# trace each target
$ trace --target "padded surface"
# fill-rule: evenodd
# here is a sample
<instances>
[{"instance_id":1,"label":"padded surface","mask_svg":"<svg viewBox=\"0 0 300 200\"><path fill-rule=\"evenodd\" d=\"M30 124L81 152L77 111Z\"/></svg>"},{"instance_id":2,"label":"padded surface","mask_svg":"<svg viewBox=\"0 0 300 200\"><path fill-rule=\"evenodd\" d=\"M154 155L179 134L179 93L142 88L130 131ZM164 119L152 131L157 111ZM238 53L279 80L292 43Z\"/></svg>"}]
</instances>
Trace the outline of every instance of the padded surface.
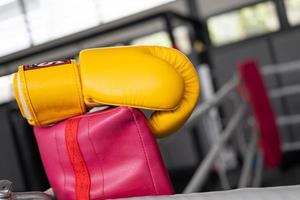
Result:
<instances>
[{"instance_id":1,"label":"padded surface","mask_svg":"<svg viewBox=\"0 0 300 200\"><path fill-rule=\"evenodd\" d=\"M144 200L299 200L300 196L300 185L295 186L274 187L266 188L248 188L232 190L228 191L212 192L203 193L187 194L183 194L167 196L153 197L146 197L128 198L128 200L137 200L135 199Z\"/></svg>"}]
</instances>

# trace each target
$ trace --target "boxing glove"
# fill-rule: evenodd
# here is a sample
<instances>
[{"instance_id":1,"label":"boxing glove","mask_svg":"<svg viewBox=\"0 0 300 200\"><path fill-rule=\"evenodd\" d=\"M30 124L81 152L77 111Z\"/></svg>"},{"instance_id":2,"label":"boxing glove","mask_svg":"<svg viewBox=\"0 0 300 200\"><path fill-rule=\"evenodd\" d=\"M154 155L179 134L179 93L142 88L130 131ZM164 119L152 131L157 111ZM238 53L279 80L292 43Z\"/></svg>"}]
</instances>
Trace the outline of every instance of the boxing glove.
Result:
<instances>
[{"instance_id":1,"label":"boxing glove","mask_svg":"<svg viewBox=\"0 0 300 200\"><path fill-rule=\"evenodd\" d=\"M119 106L125 106L146 109L154 111L149 119L149 124L154 134L158 137L164 136L178 129L189 117L197 102L199 94L199 81L195 70L191 62L180 52L174 49L155 46L133 46L131 47L122 47L87 49L80 52L78 65L74 60L66 60L42 63L38 64L20 66L18 71L14 77L14 86L15 96L23 116L27 119L30 124L36 126L43 126L51 124L67 118L85 113L91 108L104 105Z\"/></svg>"}]
</instances>

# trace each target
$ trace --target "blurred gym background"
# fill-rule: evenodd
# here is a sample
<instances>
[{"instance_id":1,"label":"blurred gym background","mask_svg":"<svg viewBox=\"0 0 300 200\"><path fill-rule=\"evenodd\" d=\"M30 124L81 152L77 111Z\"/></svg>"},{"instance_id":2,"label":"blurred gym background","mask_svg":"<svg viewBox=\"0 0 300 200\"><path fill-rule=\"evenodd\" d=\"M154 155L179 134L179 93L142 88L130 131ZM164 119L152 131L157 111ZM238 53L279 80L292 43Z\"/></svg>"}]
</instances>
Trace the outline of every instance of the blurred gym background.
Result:
<instances>
[{"instance_id":1,"label":"blurred gym background","mask_svg":"<svg viewBox=\"0 0 300 200\"><path fill-rule=\"evenodd\" d=\"M19 65L36 63L67 58L76 58L79 51L85 48L125 45L159 45L177 48L190 58L199 72L205 68L207 85L200 100L199 104L228 82L235 73L237 64L246 59L255 59L260 66L285 65L300 60L300 0L146 0L0 0L0 144L0 179L8 179L14 182L14 189L18 191L43 190L49 187L39 156L32 129L21 116L13 97L13 91L10 84L11 78L10 74L15 72ZM167 168L170 174L176 192L180 193L203 158L213 144L214 136L209 131L217 127L225 127L236 105L234 100L221 105L213 114L214 128L206 128L207 121L201 119L195 120L171 137L158 141ZM226 189L226 181L231 183L231 188L236 187L237 174L241 171L241 164L234 139L231 144L224 148L211 171L202 191ZM265 170L260 186L300 184L300 152L296 148L284 154L284 160L279 168ZM276 115L292 115L300 113L300 94L274 99L273 106ZM300 72L296 73L279 74L265 78L266 85L272 89L300 83ZM295 123L280 127L282 141L300 141L300 124ZM226 179L219 180L216 166L222 166L226 173Z\"/></svg>"}]
</instances>

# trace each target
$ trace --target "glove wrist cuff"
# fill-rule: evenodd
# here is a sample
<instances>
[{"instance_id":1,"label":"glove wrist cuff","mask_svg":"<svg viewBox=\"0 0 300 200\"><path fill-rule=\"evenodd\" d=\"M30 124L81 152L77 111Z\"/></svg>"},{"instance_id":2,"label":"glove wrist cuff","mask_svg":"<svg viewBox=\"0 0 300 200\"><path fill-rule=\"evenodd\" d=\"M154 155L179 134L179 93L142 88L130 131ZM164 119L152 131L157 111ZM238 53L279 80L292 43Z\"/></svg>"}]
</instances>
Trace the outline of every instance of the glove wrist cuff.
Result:
<instances>
[{"instance_id":1,"label":"glove wrist cuff","mask_svg":"<svg viewBox=\"0 0 300 200\"><path fill-rule=\"evenodd\" d=\"M17 102L21 110L22 115L26 118L31 125L38 126L47 125L75 115L81 114L85 112L85 108L83 98L77 64L74 60L67 60L63 61L56 61L48 63L43 63L35 65L28 65L20 66L18 71L14 77L14 89Z\"/></svg>"}]
</instances>

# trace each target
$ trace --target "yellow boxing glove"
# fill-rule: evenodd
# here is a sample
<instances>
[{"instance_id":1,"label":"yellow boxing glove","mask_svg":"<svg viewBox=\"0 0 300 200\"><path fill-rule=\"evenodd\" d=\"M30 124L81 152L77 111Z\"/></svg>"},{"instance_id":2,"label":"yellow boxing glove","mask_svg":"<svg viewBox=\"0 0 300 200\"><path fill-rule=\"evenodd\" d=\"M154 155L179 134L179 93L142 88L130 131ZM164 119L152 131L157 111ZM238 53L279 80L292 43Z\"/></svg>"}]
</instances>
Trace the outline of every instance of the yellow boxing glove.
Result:
<instances>
[{"instance_id":1,"label":"yellow boxing glove","mask_svg":"<svg viewBox=\"0 0 300 200\"><path fill-rule=\"evenodd\" d=\"M14 78L14 84L15 94L18 104L23 115L31 125L38 126L48 125L67 118L87 112L91 108L102 105L125 106L147 109L155 111L151 116L149 120L149 124L152 129L154 134L158 137L164 136L176 130L183 125L193 110L197 102L199 94L199 81L195 70L191 62L181 53L177 50L163 47L153 46L137 46L133 47L123 47L88 49L80 52L80 64L76 64L75 60L68 60L49 62L32 65L25 65L20 67Z\"/></svg>"}]
</instances>

